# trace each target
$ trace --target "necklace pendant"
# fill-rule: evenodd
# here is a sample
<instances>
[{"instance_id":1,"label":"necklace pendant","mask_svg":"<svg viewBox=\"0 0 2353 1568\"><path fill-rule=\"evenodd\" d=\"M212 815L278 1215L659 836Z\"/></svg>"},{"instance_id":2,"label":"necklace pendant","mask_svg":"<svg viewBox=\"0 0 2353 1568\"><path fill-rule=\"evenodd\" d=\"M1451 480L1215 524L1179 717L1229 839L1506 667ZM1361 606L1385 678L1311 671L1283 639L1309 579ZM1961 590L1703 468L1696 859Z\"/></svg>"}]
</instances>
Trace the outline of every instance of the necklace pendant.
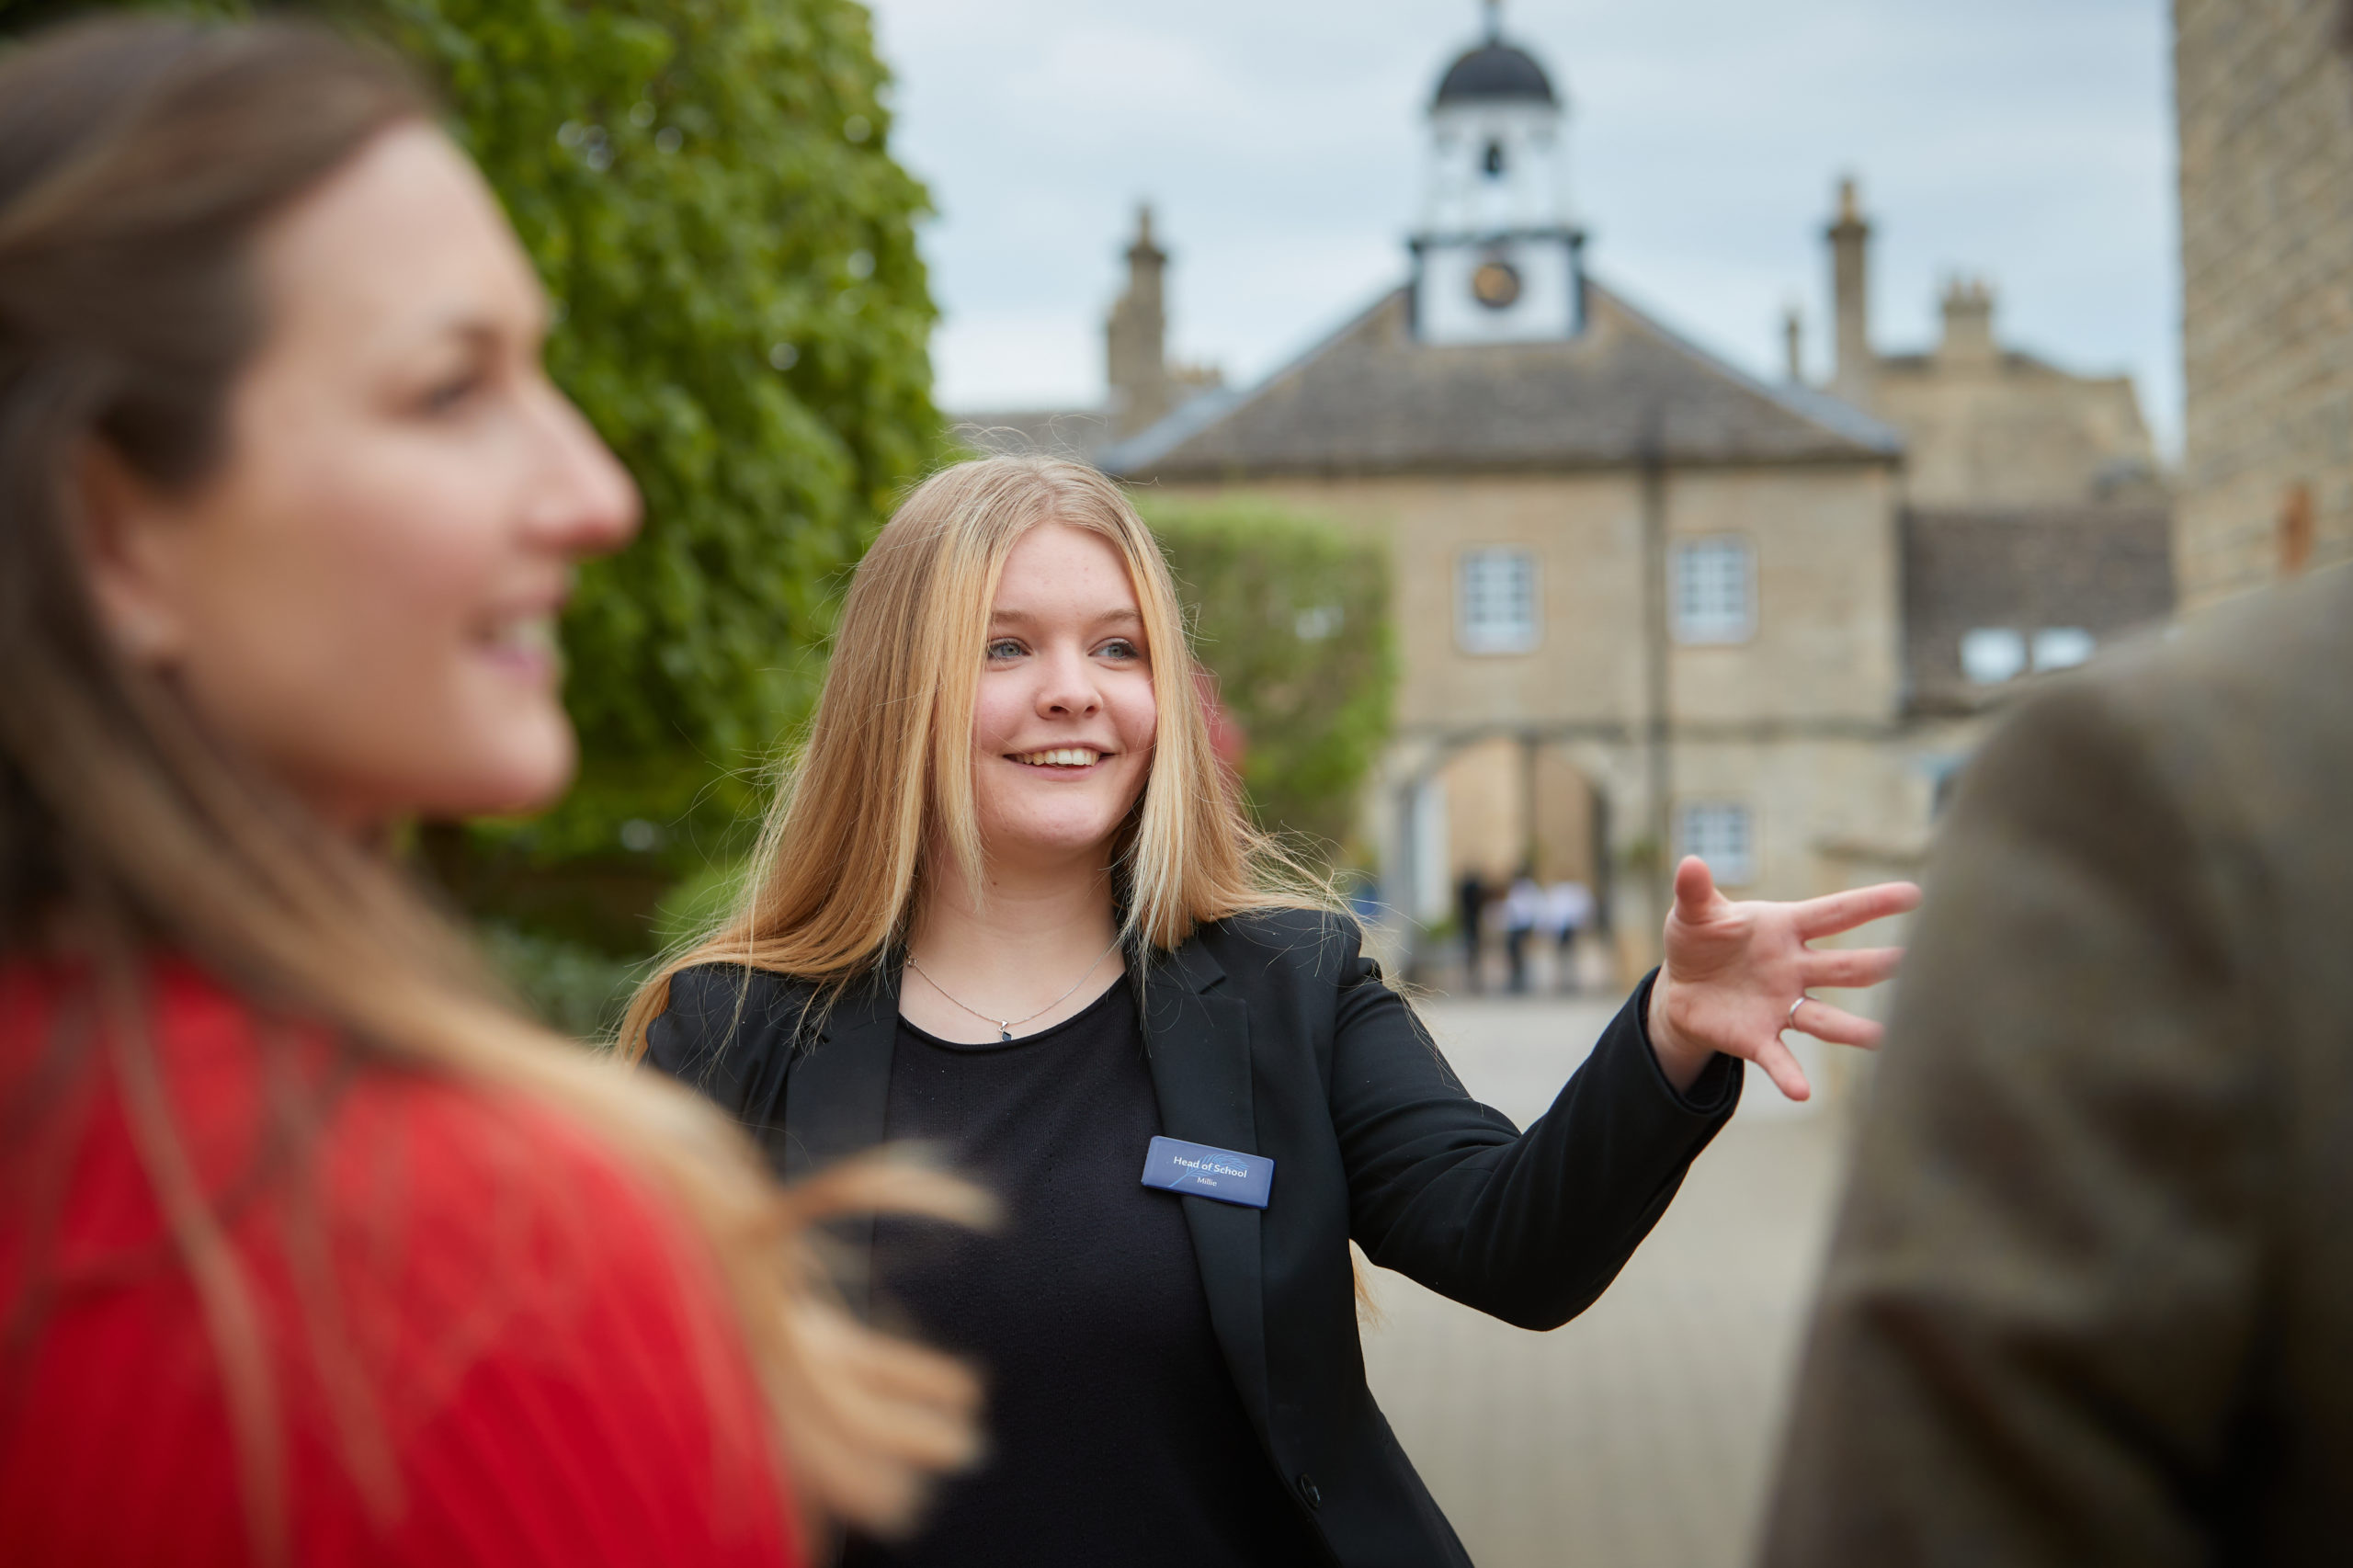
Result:
<instances>
[{"instance_id":1,"label":"necklace pendant","mask_svg":"<svg viewBox=\"0 0 2353 1568\"><path fill-rule=\"evenodd\" d=\"M1000 1022L1000 1038L1001 1043L1011 1043L1013 1040L1008 1025Z\"/></svg>"}]
</instances>

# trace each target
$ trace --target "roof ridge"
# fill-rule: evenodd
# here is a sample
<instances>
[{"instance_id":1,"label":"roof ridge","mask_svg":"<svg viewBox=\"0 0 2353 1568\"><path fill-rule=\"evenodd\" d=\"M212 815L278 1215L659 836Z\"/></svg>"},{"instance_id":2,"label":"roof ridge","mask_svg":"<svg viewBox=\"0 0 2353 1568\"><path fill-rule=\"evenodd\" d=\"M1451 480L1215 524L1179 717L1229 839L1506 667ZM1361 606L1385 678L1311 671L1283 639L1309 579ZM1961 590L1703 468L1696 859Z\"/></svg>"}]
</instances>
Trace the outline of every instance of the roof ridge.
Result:
<instances>
[{"instance_id":1,"label":"roof ridge","mask_svg":"<svg viewBox=\"0 0 2353 1568\"><path fill-rule=\"evenodd\" d=\"M1097 455L1097 465L1108 474L1123 475L1157 461L1196 435L1263 397L1362 327L1392 301L1410 292L1411 283L1400 283L1380 293L1371 301L1247 388L1207 392L1183 403L1141 432L1102 449Z\"/></svg>"},{"instance_id":2,"label":"roof ridge","mask_svg":"<svg viewBox=\"0 0 2353 1568\"><path fill-rule=\"evenodd\" d=\"M1631 301L1623 291L1587 275L1587 287L1597 289L1638 327L1709 369L1840 439L1893 456L1904 451L1904 439L1899 430L1833 395L1810 387L1765 381L1690 339Z\"/></svg>"}]
</instances>

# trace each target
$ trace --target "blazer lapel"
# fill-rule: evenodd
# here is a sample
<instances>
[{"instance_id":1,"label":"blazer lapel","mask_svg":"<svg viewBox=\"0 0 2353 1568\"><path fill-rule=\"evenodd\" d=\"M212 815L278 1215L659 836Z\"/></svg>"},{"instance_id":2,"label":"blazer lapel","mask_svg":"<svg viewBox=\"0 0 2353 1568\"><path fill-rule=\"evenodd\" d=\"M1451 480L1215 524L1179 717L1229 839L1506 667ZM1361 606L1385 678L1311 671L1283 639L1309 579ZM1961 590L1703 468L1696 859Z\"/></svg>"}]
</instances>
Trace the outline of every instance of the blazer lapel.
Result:
<instances>
[{"instance_id":1,"label":"blazer lapel","mask_svg":"<svg viewBox=\"0 0 2353 1568\"><path fill-rule=\"evenodd\" d=\"M1148 1057L1165 1135L1244 1153L1256 1153L1246 1003L1240 997L1216 994L1223 971L1196 940L1188 940L1166 960L1146 965L1140 990ZM1245 1407L1263 1436L1269 1426L1258 1210L1189 1195L1181 1197L1215 1333Z\"/></svg>"},{"instance_id":2,"label":"blazer lapel","mask_svg":"<svg viewBox=\"0 0 2353 1568\"><path fill-rule=\"evenodd\" d=\"M823 1023L813 1048L794 1060L786 1079L783 1113L783 1174L788 1181L806 1176L852 1154L869 1152L883 1142L898 1014L895 976L858 986L839 998ZM842 1288L851 1305L862 1313L870 1304L875 1219L868 1213L826 1227L844 1246Z\"/></svg>"}]
</instances>

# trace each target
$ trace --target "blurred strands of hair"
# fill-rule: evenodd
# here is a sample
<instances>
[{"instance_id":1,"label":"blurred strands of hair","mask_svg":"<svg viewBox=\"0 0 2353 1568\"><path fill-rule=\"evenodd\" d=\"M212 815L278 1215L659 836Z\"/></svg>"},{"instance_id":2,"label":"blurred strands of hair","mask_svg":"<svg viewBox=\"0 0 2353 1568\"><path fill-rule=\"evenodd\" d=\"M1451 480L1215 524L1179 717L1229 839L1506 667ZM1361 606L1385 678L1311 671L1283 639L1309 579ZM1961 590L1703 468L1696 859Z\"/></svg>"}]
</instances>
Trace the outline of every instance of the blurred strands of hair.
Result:
<instances>
[{"instance_id":1,"label":"blurred strands of hair","mask_svg":"<svg viewBox=\"0 0 2353 1568\"><path fill-rule=\"evenodd\" d=\"M176 1253L196 1288L222 1382L257 1559L290 1561L287 1445L280 1426L278 1363L229 1233L236 1195L205 1192L176 1123L143 994L153 959L188 955L287 1028L266 1030L269 1143L240 1190L280 1183L305 1327L354 1481L380 1511L400 1507L397 1469L373 1414L369 1381L338 1313L311 1178L318 1133L339 1085L373 1066L405 1068L553 1106L592 1131L663 1191L712 1251L775 1414L797 1496L813 1514L886 1529L907 1519L928 1477L974 1455L975 1380L956 1361L862 1327L839 1304L813 1249L811 1227L850 1209L887 1207L979 1220L979 1197L926 1170L866 1163L780 1193L746 1139L688 1094L597 1059L526 1021L505 1004L472 949L385 857L332 833L287 791L217 743L166 676L123 660L102 631L79 561L76 472L97 447L158 487L200 485L227 460L226 404L269 325L250 258L266 224L389 128L431 117L430 101L398 66L323 32L278 25L210 28L152 19L80 23L0 59L0 957L40 956L79 966L91 981L17 1104L0 1107L0 1193L35 1239L52 1234L73 1152L69 1128L107 1056ZM57 1281L37 1257L16 1301L0 1303L0 1407L37 1346ZM336 1065L305 1078L290 1049L296 1023L328 1026Z\"/></svg>"},{"instance_id":2,"label":"blurred strands of hair","mask_svg":"<svg viewBox=\"0 0 2353 1568\"><path fill-rule=\"evenodd\" d=\"M1057 460L1002 457L966 461L938 472L911 492L862 560L846 597L824 689L804 744L779 785L734 909L672 953L635 996L620 1029L622 1053L642 1056L648 1025L666 1008L670 976L689 965L725 961L813 982L823 998L902 954L937 856L954 857L971 888L987 885L972 781L973 715L992 607L1007 556L1029 528L1051 521L1101 535L1120 552L1142 614L1157 711L1154 756L1143 792L1116 835L1112 870L1123 945L1138 963L1176 948L1201 923L1256 908L1337 906L1328 888L1295 856L1250 824L1233 775L1215 757L1178 597L1158 543L1116 483L1088 466Z\"/></svg>"}]
</instances>

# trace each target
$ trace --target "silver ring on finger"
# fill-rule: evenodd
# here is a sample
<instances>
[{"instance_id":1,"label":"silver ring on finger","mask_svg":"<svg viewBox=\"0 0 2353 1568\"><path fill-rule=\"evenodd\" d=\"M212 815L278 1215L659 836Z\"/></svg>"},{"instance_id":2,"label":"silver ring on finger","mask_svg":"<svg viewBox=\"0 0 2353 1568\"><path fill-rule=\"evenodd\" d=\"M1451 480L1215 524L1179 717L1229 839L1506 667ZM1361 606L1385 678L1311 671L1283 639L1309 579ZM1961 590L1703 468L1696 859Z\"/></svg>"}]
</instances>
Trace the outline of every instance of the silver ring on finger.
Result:
<instances>
[{"instance_id":1,"label":"silver ring on finger","mask_svg":"<svg viewBox=\"0 0 2353 1568\"><path fill-rule=\"evenodd\" d=\"M1798 1008L1812 999L1809 995L1802 994L1790 1005L1785 1020L1785 1029L1798 1029L1795 1018Z\"/></svg>"}]
</instances>

